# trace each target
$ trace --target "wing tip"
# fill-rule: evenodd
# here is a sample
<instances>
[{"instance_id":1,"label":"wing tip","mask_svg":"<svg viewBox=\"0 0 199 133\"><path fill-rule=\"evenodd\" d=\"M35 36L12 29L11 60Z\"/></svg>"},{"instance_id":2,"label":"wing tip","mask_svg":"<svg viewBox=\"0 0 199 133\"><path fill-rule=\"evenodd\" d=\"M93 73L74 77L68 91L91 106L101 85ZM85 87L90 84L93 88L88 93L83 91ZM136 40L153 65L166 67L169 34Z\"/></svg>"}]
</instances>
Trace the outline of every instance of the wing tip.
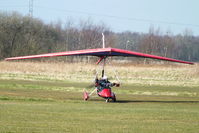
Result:
<instances>
[{"instance_id":1,"label":"wing tip","mask_svg":"<svg viewBox=\"0 0 199 133\"><path fill-rule=\"evenodd\" d=\"M5 58L4 61L9 61L9 58Z\"/></svg>"}]
</instances>

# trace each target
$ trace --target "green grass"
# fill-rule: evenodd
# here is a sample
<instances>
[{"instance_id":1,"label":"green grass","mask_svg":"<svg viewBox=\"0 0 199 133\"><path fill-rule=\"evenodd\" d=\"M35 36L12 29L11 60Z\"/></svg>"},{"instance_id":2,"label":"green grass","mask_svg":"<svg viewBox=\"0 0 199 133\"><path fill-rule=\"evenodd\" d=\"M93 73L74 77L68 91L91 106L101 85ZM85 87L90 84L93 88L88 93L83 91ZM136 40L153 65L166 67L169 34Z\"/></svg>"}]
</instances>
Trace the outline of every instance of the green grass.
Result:
<instances>
[{"instance_id":1,"label":"green grass","mask_svg":"<svg viewBox=\"0 0 199 133\"><path fill-rule=\"evenodd\" d=\"M34 62L0 62L0 133L52 133L56 132L63 133L69 132L92 133L119 133L123 132L146 133L199 133L199 69L198 65L177 65L173 66L169 65L164 65L152 66L125 64L121 65L117 64L115 66L123 85L119 88L112 88L117 97L117 103L105 103L105 100L96 96L90 99L86 102L82 100L82 91L84 87L90 90L89 86L93 79L96 68L100 73L100 68L93 65L77 63L76 64L56 63ZM112 66L106 66L106 73L111 81L115 79Z\"/></svg>"},{"instance_id":2,"label":"green grass","mask_svg":"<svg viewBox=\"0 0 199 133\"><path fill-rule=\"evenodd\" d=\"M197 103L175 103L153 102L140 102L118 103L112 103L106 104L96 101L86 102L73 100L61 103L59 102L35 102L13 101L1 102L1 122L2 124L0 128L2 132L21 132L19 133L28 132L108 132L131 132L150 133L159 132L166 133L170 132L175 133L186 133L190 132L194 133L199 131L198 123L199 124L198 118L199 116Z\"/></svg>"},{"instance_id":3,"label":"green grass","mask_svg":"<svg viewBox=\"0 0 199 133\"><path fill-rule=\"evenodd\" d=\"M137 133L171 133L195 133L199 131L199 90L197 87L161 86L148 86L146 85L140 86L132 84L125 84L119 89L113 88L117 95L118 102L114 103L105 103L105 100L98 97L95 97L86 102L82 100L82 88L88 86L88 83L83 83L67 81L37 81L15 80L2 80L0 82L0 132L4 133L8 132L27 133L39 132L43 133L66 132L109 133L134 132Z\"/></svg>"}]
</instances>

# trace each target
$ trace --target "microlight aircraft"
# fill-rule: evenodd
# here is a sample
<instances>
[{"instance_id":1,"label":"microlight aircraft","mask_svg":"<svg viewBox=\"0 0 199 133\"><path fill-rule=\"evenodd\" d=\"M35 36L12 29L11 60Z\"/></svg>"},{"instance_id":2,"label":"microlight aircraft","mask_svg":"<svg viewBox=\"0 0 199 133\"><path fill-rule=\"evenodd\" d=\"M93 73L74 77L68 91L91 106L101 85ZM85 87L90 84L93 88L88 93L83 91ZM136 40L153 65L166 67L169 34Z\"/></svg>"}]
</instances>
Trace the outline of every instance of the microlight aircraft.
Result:
<instances>
[{"instance_id":1,"label":"microlight aircraft","mask_svg":"<svg viewBox=\"0 0 199 133\"><path fill-rule=\"evenodd\" d=\"M110 48L105 48L104 37L103 33L102 32L103 48L92 49L88 49L72 51L61 52L51 53L42 54L34 55L23 56L7 58L5 59L6 61L17 60L27 59L38 58L48 57L65 56L94 56L99 57L99 59L96 64L100 64L102 62L103 67L102 68L102 73L101 77L103 78L105 76L104 73L105 73L104 68L106 60L109 57L114 57L118 56L127 57L131 57L148 58L160 60L163 60L173 62L188 64L193 65L194 63L186 61L178 60L176 59L159 56L148 54L137 52L126 50L114 48L108 47ZM116 101L116 97L114 93L112 91L110 87L108 88L104 88L100 91L97 91L97 85L96 87L91 93L87 93L85 90L83 94L84 100L88 100L91 95L95 92L97 92L98 96L102 97L102 98L106 99L106 102L109 102L109 100ZM121 83L117 83L116 86L119 87Z\"/></svg>"}]
</instances>

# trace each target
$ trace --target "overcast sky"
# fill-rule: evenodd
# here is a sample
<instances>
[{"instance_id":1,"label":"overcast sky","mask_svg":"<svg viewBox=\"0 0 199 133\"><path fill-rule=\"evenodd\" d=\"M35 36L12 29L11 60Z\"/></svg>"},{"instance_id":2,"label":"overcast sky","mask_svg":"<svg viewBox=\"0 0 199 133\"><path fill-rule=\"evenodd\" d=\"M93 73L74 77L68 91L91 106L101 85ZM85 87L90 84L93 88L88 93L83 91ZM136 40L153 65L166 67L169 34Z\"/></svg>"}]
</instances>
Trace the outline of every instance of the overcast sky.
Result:
<instances>
[{"instance_id":1,"label":"overcast sky","mask_svg":"<svg viewBox=\"0 0 199 133\"><path fill-rule=\"evenodd\" d=\"M156 28L162 29L162 32L165 33L169 30L175 34L182 33L186 29L192 30L194 35L199 35L199 0L34 0L33 15L34 17L42 19L45 23L54 22L60 20L64 23L68 18L72 18L76 22L81 19L86 20L89 18L96 23L104 22L108 26L114 31L117 32L129 31L136 32L148 32L150 26L152 25ZM29 12L29 0L0 0L0 11L10 12L17 11L26 16Z\"/></svg>"}]
</instances>

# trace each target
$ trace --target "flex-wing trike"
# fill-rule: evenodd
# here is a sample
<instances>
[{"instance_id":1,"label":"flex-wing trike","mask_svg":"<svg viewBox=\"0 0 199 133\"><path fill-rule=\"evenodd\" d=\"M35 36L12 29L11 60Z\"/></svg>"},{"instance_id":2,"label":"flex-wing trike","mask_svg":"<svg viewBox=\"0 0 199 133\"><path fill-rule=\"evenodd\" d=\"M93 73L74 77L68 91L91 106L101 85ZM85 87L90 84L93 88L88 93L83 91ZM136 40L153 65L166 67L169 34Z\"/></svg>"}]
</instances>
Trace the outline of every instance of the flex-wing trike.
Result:
<instances>
[{"instance_id":1,"label":"flex-wing trike","mask_svg":"<svg viewBox=\"0 0 199 133\"><path fill-rule=\"evenodd\" d=\"M98 96L103 98L107 100L105 101L108 102L111 100L114 102L116 102L116 96L114 92L113 93L111 87L115 86L118 87L120 86L120 81L117 75L116 75L115 75L118 81L118 83L113 83L109 82L108 78L109 77L105 76L104 65L105 67L105 61L106 57L105 56L101 57L97 63L98 65L103 59L103 64L102 75L100 79L98 79L98 75L96 75L94 86L96 88L90 93L87 92L85 88L84 91L83 97L86 102L93 94L97 94ZM116 72L114 73L116 74Z\"/></svg>"},{"instance_id":2,"label":"flex-wing trike","mask_svg":"<svg viewBox=\"0 0 199 133\"><path fill-rule=\"evenodd\" d=\"M105 48L104 41L103 42L103 48L91 49L78 50L74 51L59 52L55 53L51 53L35 55L23 56L7 58L5 59L6 61L15 60L29 59L36 58L50 57L63 56L94 56L99 57L99 59L96 64L103 62L102 74L101 78L105 77L104 72L104 68L106 60L109 57L121 56L124 57L134 57L149 58L153 59L162 60L173 62L188 64L193 64L195 63L180 60L176 60L176 59L159 56L148 54L137 52L126 50L114 48L108 47L110 48ZM85 91L84 94L84 100L88 100L91 95L95 92L97 92L98 96L99 96L106 99L106 102L110 101L108 100L116 101L116 97L114 93L112 92L111 87L107 88L104 88L100 91L96 89L98 87L96 86L94 90L89 94L89 93ZM117 86L119 86L119 83L117 83Z\"/></svg>"}]
</instances>

